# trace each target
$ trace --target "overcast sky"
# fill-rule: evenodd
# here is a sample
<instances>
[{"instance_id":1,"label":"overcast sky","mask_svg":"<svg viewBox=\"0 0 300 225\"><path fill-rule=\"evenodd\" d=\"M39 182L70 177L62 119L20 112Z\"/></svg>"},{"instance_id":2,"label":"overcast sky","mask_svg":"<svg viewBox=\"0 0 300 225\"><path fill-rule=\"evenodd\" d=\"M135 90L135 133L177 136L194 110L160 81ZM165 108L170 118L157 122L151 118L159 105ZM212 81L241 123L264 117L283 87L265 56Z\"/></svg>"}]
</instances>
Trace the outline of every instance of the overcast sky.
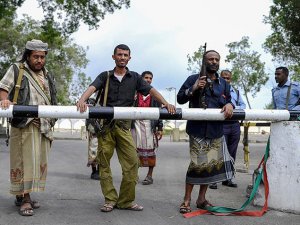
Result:
<instances>
[{"instance_id":1,"label":"overcast sky","mask_svg":"<svg viewBox=\"0 0 300 225\"><path fill-rule=\"evenodd\" d=\"M270 80L266 86L255 98L251 100L252 108L262 109L271 99L271 88L276 84L273 77L275 65L271 62L271 57L263 51L262 46L266 38L271 32L270 26L263 23L263 16L269 14L269 8L272 3L272 0L216 0L212 1L194 0L177 1L173 0L131 0L130 8L125 8L105 17L105 20L101 22L98 30L88 30L87 26L82 25L79 31L72 36L77 44L88 48L87 57L90 61L84 72L93 79L102 71L114 68L114 62L111 57L114 47L121 43L127 44L131 49L132 58L128 65L129 69L141 73L145 70L151 70L154 74L153 86L163 93L166 99L174 104L175 93L166 91L166 87L175 87L177 91L190 73L187 70L187 55L191 54L207 41L207 49L217 50L221 56L221 62L220 69L231 68L223 62L228 52L226 44L236 41L240 41L243 36L249 36L252 49L262 54L262 60L266 62L266 72L270 74ZM26 13L37 19L41 16L41 12L35 0L26 0L23 7L17 11L19 15Z\"/></svg>"}]
</instances>

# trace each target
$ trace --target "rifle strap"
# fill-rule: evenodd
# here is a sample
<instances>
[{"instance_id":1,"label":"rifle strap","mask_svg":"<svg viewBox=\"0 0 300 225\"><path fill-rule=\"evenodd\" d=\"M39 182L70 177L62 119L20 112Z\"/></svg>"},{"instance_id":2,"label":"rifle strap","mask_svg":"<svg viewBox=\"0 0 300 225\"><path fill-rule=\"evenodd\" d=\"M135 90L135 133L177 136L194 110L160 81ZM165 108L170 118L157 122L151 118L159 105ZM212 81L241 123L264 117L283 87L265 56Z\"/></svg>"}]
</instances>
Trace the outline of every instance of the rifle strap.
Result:
<instances>
[{"instance_id":1,"label":"rifle strap","mask_svg":"<svg viewBox=\"0 0 300 225\"><path fill-rule=\"evenodd\" d=\"M291 88L292 84L290 82L290 86L288 87L286 101L286 110L288 110L288 105L290 96Z\"/></svg>"},{"instance_id":2,"label":"rifle strap","mask_svg":"<svg viewBox=\"0 0 300 225\"><path fill-rule=\"evenodd\" d=\"M18 98L19 92L21 85L22 78L24 74L24 65L25 64L21 63L19 65L19 71L16 85L15 86L15 90L13 98L13 104L17 104L17 100Z\"/></svg>"},{"instance_id":3,"label":"rifle strap","mask_svg":"<svg viewBox=\"0 0 300 225\"><path fill-rule=\"evenodd\" d=\"M236 90L237 94L237 106L240 106L239 102L240 94L239 90Z\"/></svg>"},{"instance_id":4,"label":"rifle strap","mask_svg":"<svg viewBox=\"0 0 300 225\"><path fill-rule=\"evenodd\" d=\"M105 89L104 95L103 106L105 107L107 103L107 99L109 84L109 79L110 75L108 70L107 72L107 77Z\"/></svg>"},{"instance_id":5,"label":"rifle strap","mask_svg":"<svg viewBox=\"0 0 300 225\"><path fill-rule=\"evenodd\" d=\"M42 89L37 80L33 78L31 74L25 74L25 76L36 90L42 97L45 101L45 102L47 105L51 105L51 99Z\"/></svg>"},{"instance_id":6,"label":"rifle strap","mask_svg":"<svg viewBox=\"0 0 300 225\"><path fill-rule=\"evenodd\" d=\"M108 90L109 86L109 81L110 75L108 70L107 72L107 76L105 88L104 95L103 103L103 107L105 107L107 103ZM100 126L104 125L103 124L103 119L101 119L100 122Z\"/></svg>"}]
</instances>

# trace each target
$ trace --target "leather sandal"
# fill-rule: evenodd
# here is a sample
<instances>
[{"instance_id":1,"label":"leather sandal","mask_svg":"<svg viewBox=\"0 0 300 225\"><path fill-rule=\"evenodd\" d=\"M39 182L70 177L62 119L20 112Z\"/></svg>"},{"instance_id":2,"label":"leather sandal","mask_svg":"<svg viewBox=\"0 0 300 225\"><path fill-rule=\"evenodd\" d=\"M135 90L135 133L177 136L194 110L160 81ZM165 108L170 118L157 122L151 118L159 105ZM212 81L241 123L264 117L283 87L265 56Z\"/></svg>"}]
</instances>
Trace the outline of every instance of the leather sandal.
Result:
<instances>
[{"instance_id":1,"label":"leather sandal","mask_svg":"<svg viewBox=\"0 0 300 225\"><path fill-rule=\"evenodd\" d=\"M21 206L23 201L23 197L21 196L16 196L15 203L15 205L19 207ZM40 208L40 203L38 201L32 200L30 202L33 209L37 209Z\"/></svg>"},{"instance_id":2,"label":"leather sandal","mask_svg":"<svg viewBox=\"0 0 300 225\"><path fill-rule=\"evenodd\" d=\"M197 208L202 209L206 209L208 207L213 207L213 205L209 202L206 200L204 202L200 203L197 201L196 200L196 204Z\"/></svg>"},{"instance_id":3,"label":"leather sandal","mask_svg":"<svg viewBox=\"0 0 300 225\"><path fill-rule=\"evenodd\" d=\"M33 209L36 209L40 208L40 203L38 201L32 200L31 199L31 204Z\"/></svg>"},{"instance_id":4,"label":"leather sandal","mask_svg":"<svg viewBox=\"0 0 300 225\"><path fill-rule=\"evenodd\" d=\"M31 202L32 201L24 201L23 199L21 206L19 210L19 214L23 216L33 216L34 214L33 207L32 209ZM28 203L29 205L31 206L29 206L22 208L23 204L24 205Z\"/></svg>"},{"instance_id":5,"label":"leather sandal","mask_svg":"<svg viewBox=\"0 0 300 225\"><path fill-rule=\"evenodd\" d=\"M190 205L187 205L183 202L180 206L179 212L183 214L186 213L188 213L192 211Z\"/></svg>"}]
</instances>

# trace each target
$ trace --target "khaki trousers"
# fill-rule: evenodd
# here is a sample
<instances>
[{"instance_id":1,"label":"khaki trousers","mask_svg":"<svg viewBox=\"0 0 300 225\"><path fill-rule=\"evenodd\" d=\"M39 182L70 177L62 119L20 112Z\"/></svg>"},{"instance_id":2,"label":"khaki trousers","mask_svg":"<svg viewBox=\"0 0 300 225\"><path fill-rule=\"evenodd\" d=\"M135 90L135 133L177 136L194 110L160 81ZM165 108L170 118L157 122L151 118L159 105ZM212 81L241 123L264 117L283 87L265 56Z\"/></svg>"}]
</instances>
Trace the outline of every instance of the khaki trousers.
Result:
<instances>
[{"instance_id":1,"label":"khaki trousers","mask_svg":"<svg viewBox=\"0 0 300 225\"><path fill-rule=\"evenodd\" d=\"M98 149L97 160L99 164L100 185L105 199L105 202L115 204L120 208L125 208L130 207L135 199L135 187L137 183L138 171L138 159L135 146L132 137L131 133L129 128L120 127L117 122L116 124L110 127L106 127L105 130L104 135L100 135L98 138ZM119 196L113 184L112 175L110 165L110 161L113 155L115 148L122 170L122 175L123 175L119 192Z\"/></svg>"}]
</instances>

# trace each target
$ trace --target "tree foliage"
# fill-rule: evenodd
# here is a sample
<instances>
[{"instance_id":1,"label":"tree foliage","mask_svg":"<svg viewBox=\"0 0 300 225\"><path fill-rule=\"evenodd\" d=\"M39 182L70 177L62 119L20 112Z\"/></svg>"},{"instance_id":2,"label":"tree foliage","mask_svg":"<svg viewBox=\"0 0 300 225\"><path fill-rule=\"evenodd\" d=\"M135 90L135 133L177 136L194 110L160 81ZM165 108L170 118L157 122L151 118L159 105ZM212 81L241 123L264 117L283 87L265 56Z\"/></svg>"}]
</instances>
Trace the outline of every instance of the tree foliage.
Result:
<instances>
[{"instance_id":1,"label":"tree foliage","mask_svg":"<svg viewBox=\"0 0 300 225\"><path fill-rule=\"evenodd\" d=\"M300 0L273 0L273 4L270 8L269 16L265 17L264 22L270 24L273 32L272 34L268 36L264 44L264 47L266 51L271 53L274 61L284 64L290 69L292 79L300 81L300 15Z\"/></svg>"},{"instance_id":2,"label":"tree foliage","mask_svg":"<svg viewBox=\"0 0 300 225\"><path fill-rule=\"evenodd\" d=\"M41 28L41 23L32 19L26 15L21 21L14 21L10 24L6 23L7 19L0 19L0 24L1 28L0 35L0 71L2 71L0 78L3 77L4 73L12 63L16 62L17 56L21 54L25 47L25 43L29 40L34 39L40 39L49 44L49 50L47 56L46 68L51 72L52 72L56 80L58 92L58 99L59 103L65 105L71 103L69 97L69 88L74 75L81 73L81 69L87 65L88 61L86 57L85 49L73 43L71 39L63 36L57 35L53 38ZM53 29L53 32L60 32Z\"/></svg>"},{"instance_id":3,"label":"tree foliage","mask_svg":"<svg viewBox=\"0 0 300 225\"><path fill-rule=\"evenodd\" d=\"M73 80L70 91L70 98L71 102L75 103L88 87L92 82L91 78L86 76L84 73L78 73L78 74Z\"/></svg>"},{"instance_id":4,"label":"tree foliage","mask_svg":"<svg viewBox=\"0 0 300 225\"><path fill-rule=\"evenodd\" d=\"M265 72L265 63L260 61L260 53L250 50L249 37L242 37L241 41L237 42L233 42L226 45L229 49L229 55L226 56L225 62L230 63L232 68L232 84L242 89L245 97L247 101L249 108L252 109L249 100L249 94L251 94L254 98L260 90L263 85L268 81L268 76Z\"/></svg>"},{"instance_id":5,"label":"tree foliage","mask_svg":"<svg viewBox=\"0 0 300 225\"><path fill-rule=\"evenodd\" d=\"M233 42L226 45L229 49L229 55L227 55L225 61L231 64L232 70L232 85L239 87L243 90L244 95L247 101L249 108L251 107L248 97L250 93L254 98L261 88L268 80L268 75L264 72L265 65L260 59L260 54L254 51L250 50L249 38L244 36L240 42ZM201 69L202 59L204 52L203 46L200 46L192 55L188 54L187 56L188 60L188 66L187 70L193 73L199 73Z\"/></svg>"},{"instance_id":6,"label":"tree foliage","mask_svg":"<svg viewBox=\"0 0 300 225\"><path fill-rule=\"evenodd\" d=\"M44 14L44 18L42 22L44 29L49 28L54 25L57 30L64 35L68 35L73 33L77 31L79 27L81 22L89 26L90 29L95 29L99 27L99 22L104 19L105 15L108 13L114 13L116 9L121 9L122 6L129 7L130 5L130 0L76 0L78 1L70 0L36 0L41 8L43 9ZM10 1L1 1L0 6L0 15L9 14L14 14L17 8L21 6L27 0L12 0Z\"/></svg>"},{"instance_id":7,"label":"tree foliage","mask_svg":"<svg viewBox=\"0 0 300 225\"><path fill-rule=\"evenodd\" d=\"M265 104L264 109L274 109L273 101L272 100L267 104Z\"/></svg>"},{"instance_id":8,"label":"tree foliage","mask_svg":"<svg viewBox=\"0 0 300 225\"><path fill-rule=\"evenodd\" d=\"M274 33L282 33L282 35L286 37L290 42L292 44L296 46L300 46L300 1L298 0L273 0L274 6L273 4L270 8L269 16L265 18L265 22L271 24L271 27Z\"/></svg>"},{"instance_id":9,"label":"tree foliage","mask_svg":"<svg viewBox=\"0 0 300 225\"><path fill-rule=\"evenodd\" d=\"M22 5L25 0L11 0L9 1L0 1L0 18L3 19L12 19L14 18L16 9Z\"/></svg>"},{"instance_id":10,"label":"tree foliage","mask_svg":"<svg viewBox=\"0 0 300 225\"><path fill-rule=\"evenodd\" d=\"M81 71L87 64L86 53L84 48L73 43L72 39L69 38L71 34L77 31L81 23L88 25L90 29L98 29L100 20L103 20L107 13L114 13L115 10L130 6L130 0L80 0L76 1L70 0L36 0L44 13L44 19L41 21L36 21L27 16L23 19L19 21L15 20L17 7L21 7L26 0L12 0L10 1L0 1L0 24L1 28L0 35L0 68L2 72L0 78L3 77L4 73L9 66L16 61L17 56L24 48L26 41L33 39L40 39L49 44L49 52L47 56L47 67L54 75L56 79L58 92L58 101L62 104L70 104L81 92L80 88L85 86L90 80ZM74 89L70 90L70 84L72 83L73 77L77 77L78 85L73 83L72 88ZM72 99L68 98L72 95Z\"/></svg>"},{"instance_id":11,"label":"tree foliage","mask_svg":"<svg viewBox=\"0 0 300 225\"><path fill-rule=\"evenodd\" d=\"M188 54L187 56L188 60L188 66L187 70L192 72L193 73L200 73L202 63L203 53L204 55L204 50L203 46L200 45L200 46L197 51L194 52L193 55Z\"/></svg>"}]
</instances>

